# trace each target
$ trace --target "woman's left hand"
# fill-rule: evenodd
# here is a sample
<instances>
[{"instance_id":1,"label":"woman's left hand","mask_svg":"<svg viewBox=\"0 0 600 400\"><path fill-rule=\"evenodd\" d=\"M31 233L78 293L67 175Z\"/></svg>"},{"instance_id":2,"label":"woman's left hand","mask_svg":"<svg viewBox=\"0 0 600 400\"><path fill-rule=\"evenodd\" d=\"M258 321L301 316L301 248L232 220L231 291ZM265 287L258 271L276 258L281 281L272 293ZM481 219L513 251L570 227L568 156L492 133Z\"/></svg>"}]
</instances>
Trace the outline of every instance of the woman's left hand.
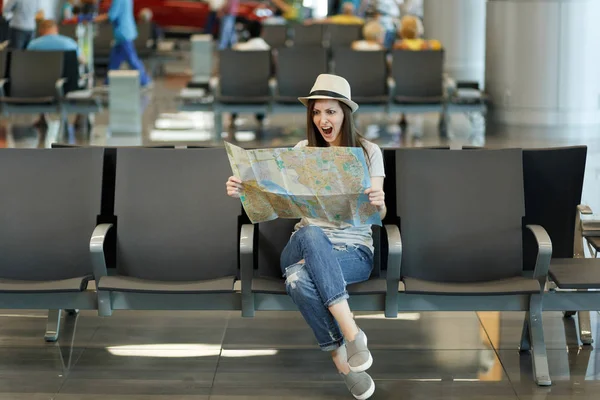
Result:
<instances>
[{"instance_id":1,"label":"woman's left hand","mask_svg":"<svg viewBox=\"0 0 600 400\"><path fill-rule=\"evenodd\" d=\"M382 189L372 188L368 188L365 192L369 197L370 204L374 205L380 209L385 206L385 194L383 190Z\"/></svg>"}]
</instances>

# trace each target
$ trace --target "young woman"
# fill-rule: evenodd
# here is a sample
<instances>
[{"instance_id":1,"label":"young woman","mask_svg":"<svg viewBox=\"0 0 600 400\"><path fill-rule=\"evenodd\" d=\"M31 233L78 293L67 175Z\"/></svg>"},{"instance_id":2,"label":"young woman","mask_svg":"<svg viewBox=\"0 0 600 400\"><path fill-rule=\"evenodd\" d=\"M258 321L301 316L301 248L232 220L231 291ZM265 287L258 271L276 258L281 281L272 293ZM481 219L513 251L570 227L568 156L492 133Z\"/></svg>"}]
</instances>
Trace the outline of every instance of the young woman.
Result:
<instances>
[{"instance_id":1,"label":"young woman","mask_svg":"<svg viewBox=\"0 0 600 400\"><path fill-rule=\"evenodd\" d=\"M370 226L352 226L348 224L302 217L281 256L281 267L286 279L286 289L314 333L322 350L330 352L334 363L353 396L360 400L367 399L374 393L375 385L372 379L365 371L371 366L373 359L367 347L367 338L364 332L357 327L348 304L346 285L368 280L373 266L373 246ZM355 128L352 114L359 106L351 100L350 86L344 78L333 75L323 74L318 77L309 96L299 99L307 108L307 139L297 143L296 148L309 146L314 147L342 146L362 148L370 170L371 186L365 191L372 205L376 206L383 219L386 212L383 188L384 170L382 153L378 146L360 137ZM226 184L228 196L238 197L243 189L242 181L231 176Z\"/></svg>"}]
</instances>

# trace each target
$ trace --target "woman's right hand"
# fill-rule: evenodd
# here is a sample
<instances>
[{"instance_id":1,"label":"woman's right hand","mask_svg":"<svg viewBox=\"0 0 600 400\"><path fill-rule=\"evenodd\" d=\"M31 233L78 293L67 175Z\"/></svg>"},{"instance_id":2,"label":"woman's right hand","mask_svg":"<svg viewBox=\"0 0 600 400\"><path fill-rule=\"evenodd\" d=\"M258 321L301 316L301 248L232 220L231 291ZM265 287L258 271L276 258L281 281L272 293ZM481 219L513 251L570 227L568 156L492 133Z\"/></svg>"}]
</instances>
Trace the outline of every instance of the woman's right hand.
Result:
<instances>
[{"instance_id":1,"label":"woman's right hand","mask_svg":"<svg viewBox=\"0 0 600 400\"><path fill-rule=\"evenodd\" d=\"M243 190L243 186L242 182L239 178L232 176L227 180L226 185L227 191L227 195L235 198L239 198L242 190Z\"/></svg>"}]
</instances>

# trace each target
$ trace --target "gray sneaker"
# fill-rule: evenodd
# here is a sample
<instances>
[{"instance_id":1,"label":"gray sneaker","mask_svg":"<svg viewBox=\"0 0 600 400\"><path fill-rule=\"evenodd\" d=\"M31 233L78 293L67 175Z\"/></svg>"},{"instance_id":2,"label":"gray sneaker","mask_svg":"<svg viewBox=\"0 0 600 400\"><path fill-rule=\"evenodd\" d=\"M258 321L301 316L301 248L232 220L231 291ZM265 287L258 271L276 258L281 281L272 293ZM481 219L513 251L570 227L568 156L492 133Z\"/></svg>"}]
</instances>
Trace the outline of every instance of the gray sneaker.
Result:
<instances>
[{"instance_id":1,"label":"gray sneaker","mask_svg":"<svg viewBox=\"0 0 600 400\"><path fill-rule=\"evenodd\" d=\"M373 359L371 354L367 347L367 337L363 331L359 329L359 332L356 336L354 341L347 341L346 343L347 357L348 363L352 372L363 372L370 368L373 362Z\"/></svg>"},{"instance_id":2,"label":"gray sneaker","mask_svg":"<svg viewBox=\"0 0 600 400\"><path fill-rule=\"evenodd\" d=\"M358 400L365 400L371 397L375 390L375 384L371 377L365 372L358 373L350 372L346 375L339 373L343 378L345 382L347 387L353 396Z\"/></svg>"}]
</instances>

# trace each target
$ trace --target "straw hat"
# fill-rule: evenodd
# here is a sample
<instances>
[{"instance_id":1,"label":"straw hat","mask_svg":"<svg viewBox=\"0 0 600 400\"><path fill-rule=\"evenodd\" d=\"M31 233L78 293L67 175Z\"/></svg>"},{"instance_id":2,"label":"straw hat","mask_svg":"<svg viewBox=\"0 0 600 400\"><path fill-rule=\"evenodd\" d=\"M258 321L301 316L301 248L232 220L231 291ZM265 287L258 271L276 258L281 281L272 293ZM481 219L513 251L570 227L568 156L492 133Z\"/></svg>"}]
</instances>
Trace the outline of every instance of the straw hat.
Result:
<instances>
[{"instance_id":1,"label":"straw hat","mask_svg":"<svg viewBox=\"0 0 600 400\"><path fill-rule=\"evenodd\" d=\"M337 100L349 106L353 113L360 107L357 104L351 100L351 90L348 81L342 77L329 74L320 74L317 78L308 97L301 97L297 99L306 106L308 106L308 100L329 99Z\"/></svg>"}]
</instances>

